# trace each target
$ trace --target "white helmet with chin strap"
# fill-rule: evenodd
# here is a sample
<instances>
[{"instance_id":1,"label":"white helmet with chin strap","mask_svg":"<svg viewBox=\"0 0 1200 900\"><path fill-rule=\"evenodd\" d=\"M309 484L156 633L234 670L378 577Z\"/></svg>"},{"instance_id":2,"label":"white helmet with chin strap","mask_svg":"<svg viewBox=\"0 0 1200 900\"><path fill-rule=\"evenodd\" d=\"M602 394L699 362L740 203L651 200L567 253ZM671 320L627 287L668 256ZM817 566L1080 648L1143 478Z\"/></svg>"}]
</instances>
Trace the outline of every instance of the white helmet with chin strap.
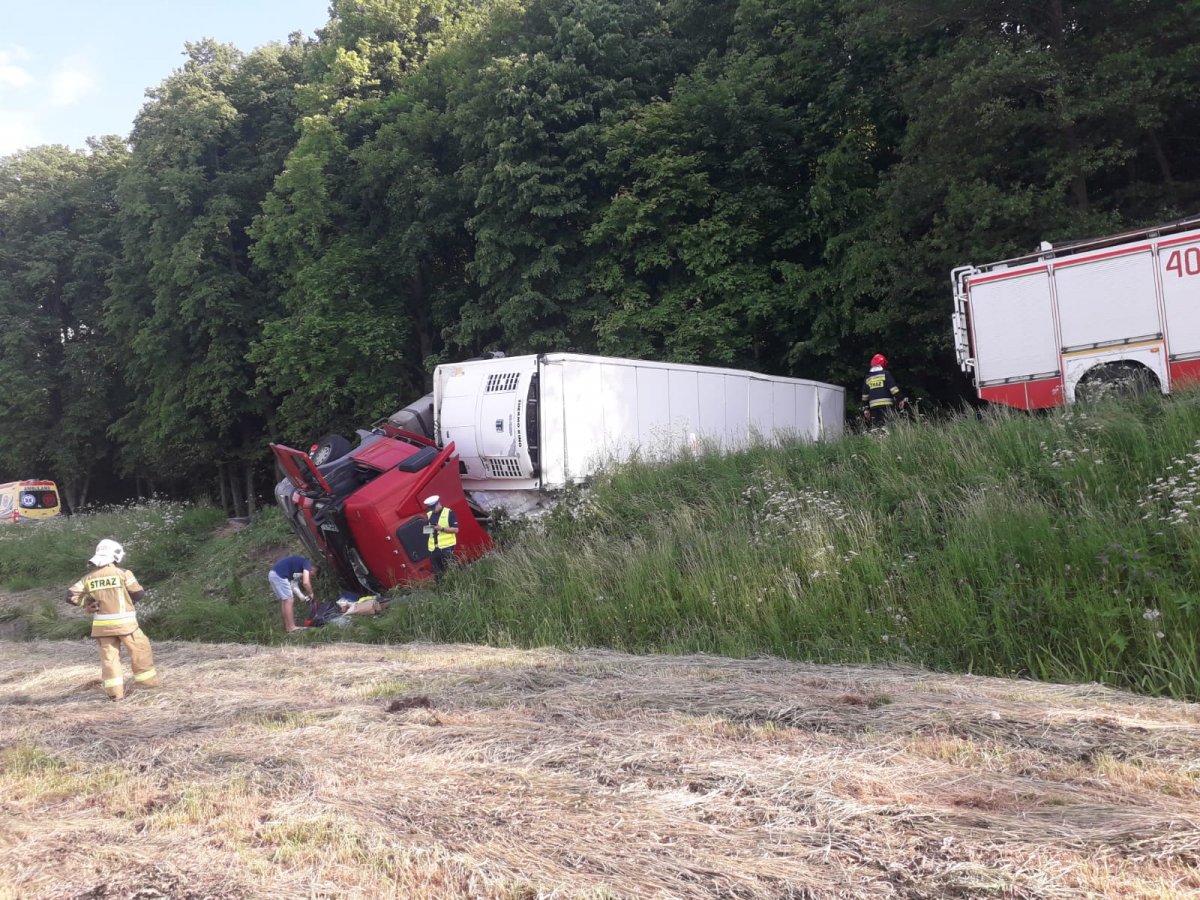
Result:
<instances>
[{"instance_id":1,"label":"white helmet with chin strap","mask_svg":"<svg viewBox=\"0 0 1200 900\"><path fill-rule=\"evenodd\" d=\"M120 564L123 560L125 552L121 544L111 539L104 539L99 542L93 556L89 561L92 565L101 566L112 564Z\"/></svg>"}]
</instances>

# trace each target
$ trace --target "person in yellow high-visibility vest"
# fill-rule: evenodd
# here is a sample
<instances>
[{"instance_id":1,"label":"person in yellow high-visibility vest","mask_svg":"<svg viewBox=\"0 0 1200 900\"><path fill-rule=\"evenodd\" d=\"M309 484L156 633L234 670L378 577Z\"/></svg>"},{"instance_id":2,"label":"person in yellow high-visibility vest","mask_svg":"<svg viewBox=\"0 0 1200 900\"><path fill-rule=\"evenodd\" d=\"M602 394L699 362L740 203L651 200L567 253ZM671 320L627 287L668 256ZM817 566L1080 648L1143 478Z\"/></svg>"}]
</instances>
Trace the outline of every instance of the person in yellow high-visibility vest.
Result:
<instances>
[{"instance_id":1,"label":"person in yellow high-visibility vest","mask_svg":"<svg viewBox=\"0 0 1200 900\"><path fill-rule=\"evenodd\" d=\"M119 650L124 647L130 658L135 684L151 687L160 685L150 643L138 624L135 606L146 593L132 572L118 567L125 555L122 545L108 538L99 542L89 563L96 568L71 586L68 591L67 602L85 608L93 614L91 635L97 642L100 654L103 690L112 700L120 700L124 695L124 680Z\"/></svg>"},{"instance_id":2,"label":"person in yellow high-visibility vest","mask_svg":"<svg viewBox=\"0 0 1200 900\"><path fill-rule=\"evenodd\" d=\"M441 504L440 495L433 495L425 499L424 503L427 510L428 528L428 546L431 556L431 563L435 579L440 580L445 571L454 560L459 524L455 512Z\"/></svg>"}]
</instances>

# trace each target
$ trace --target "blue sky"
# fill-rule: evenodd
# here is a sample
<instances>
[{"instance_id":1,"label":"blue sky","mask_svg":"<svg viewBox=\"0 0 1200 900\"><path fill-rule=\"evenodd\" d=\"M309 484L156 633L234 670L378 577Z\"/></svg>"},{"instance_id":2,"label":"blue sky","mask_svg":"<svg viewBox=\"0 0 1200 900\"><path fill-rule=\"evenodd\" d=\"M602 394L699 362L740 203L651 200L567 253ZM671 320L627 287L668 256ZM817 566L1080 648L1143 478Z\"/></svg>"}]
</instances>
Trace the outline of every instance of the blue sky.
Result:
<instances>
[{"instance_id":1,"label":"blue sky","mask_svg":"<svg viewBox=\"0 0 1200 900\"><path fill-rule=\"evenodd\" d=\"M145 101L145 89L155 86L182 64L183 43L209 37L248 50L266 43L285 40L293 30L311 35L327 21L329 0L0 0L0 156L37 144L58 143L81 148L88 136L107 134L128 135L135 116Z\"/></svg>"}]
</instances>

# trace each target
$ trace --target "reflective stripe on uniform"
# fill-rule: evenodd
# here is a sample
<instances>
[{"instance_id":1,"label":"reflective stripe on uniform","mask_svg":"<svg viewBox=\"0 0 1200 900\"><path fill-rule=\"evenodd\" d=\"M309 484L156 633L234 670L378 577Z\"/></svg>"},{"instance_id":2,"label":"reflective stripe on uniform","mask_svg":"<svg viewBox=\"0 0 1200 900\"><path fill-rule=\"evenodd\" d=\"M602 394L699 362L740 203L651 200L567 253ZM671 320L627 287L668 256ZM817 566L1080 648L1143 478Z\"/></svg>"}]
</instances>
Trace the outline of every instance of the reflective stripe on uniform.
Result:
<instances>
[{"instance_id":1,"label":"reflective stripe on uniform","mask_svg":"<svg viewBox=\"0 0 1200 900\"><path fill-rule=\"evenodd\" d=\"M871 401L869 405L873 408L885 406L890 406L894 405L894 401L888 397L884 399L876 400Z\"/></svg>"},{"instance_id":2,"label":"reflective stripe on uniform","mask_svg":"<svg viewBox=\"0 0 1200 900\"><path fill-rule=\"evenodd\" d=\"M152 668L152 669L146 671L135 675L134 680L138 682L144 681L156 677L156 670Z\"/></svg>"},{"instance_id":3,"label":"reflective stripe on uniform","mask_svg":"<svg viewBox=\"0 0 1200 900\"><path fill-rule=\"evenodd\" d=\"M103 680L103 686L105 689L121 685L123 684L123 677L118 677L114 678Z\"/></svg>"},{"instance_id":4,"label":"reflective stripe on uniform","mask_svg":"<svg viewBox=\"0 0 1200 900\"><path fill-rule=\"evenodd\" d=\"M93 625L103 625L116 624L136 619L136 611L130 611L126 612L102 614L98 614L93 617Z\"/></svg>"}]
</instances>

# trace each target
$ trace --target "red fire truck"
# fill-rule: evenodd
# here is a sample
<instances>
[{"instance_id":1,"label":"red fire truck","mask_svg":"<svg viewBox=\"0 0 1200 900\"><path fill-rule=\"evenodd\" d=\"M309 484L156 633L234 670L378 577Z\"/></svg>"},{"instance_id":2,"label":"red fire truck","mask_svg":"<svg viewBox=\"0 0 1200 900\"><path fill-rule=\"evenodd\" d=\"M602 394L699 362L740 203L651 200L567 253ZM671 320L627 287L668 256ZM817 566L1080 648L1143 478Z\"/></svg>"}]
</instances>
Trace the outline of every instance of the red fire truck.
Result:
<instances>
[{"instance_id":1,"label":"red fire truck","mask_svg":"<svg viewBox=\"0 0 1200 900\"><path fill-rule=\"evenodd\" d=\"M954 306L953 325L958 363L973 379L980 398L1021 409L1047 408L1085 399L1113 384L1131 383L1166 393L1184 383L1200 381L1200 216L1158 227L1058 245L1043 242L1034 254L980 266L968 265L953 269Z\"/></svg>"}]
</instances>

